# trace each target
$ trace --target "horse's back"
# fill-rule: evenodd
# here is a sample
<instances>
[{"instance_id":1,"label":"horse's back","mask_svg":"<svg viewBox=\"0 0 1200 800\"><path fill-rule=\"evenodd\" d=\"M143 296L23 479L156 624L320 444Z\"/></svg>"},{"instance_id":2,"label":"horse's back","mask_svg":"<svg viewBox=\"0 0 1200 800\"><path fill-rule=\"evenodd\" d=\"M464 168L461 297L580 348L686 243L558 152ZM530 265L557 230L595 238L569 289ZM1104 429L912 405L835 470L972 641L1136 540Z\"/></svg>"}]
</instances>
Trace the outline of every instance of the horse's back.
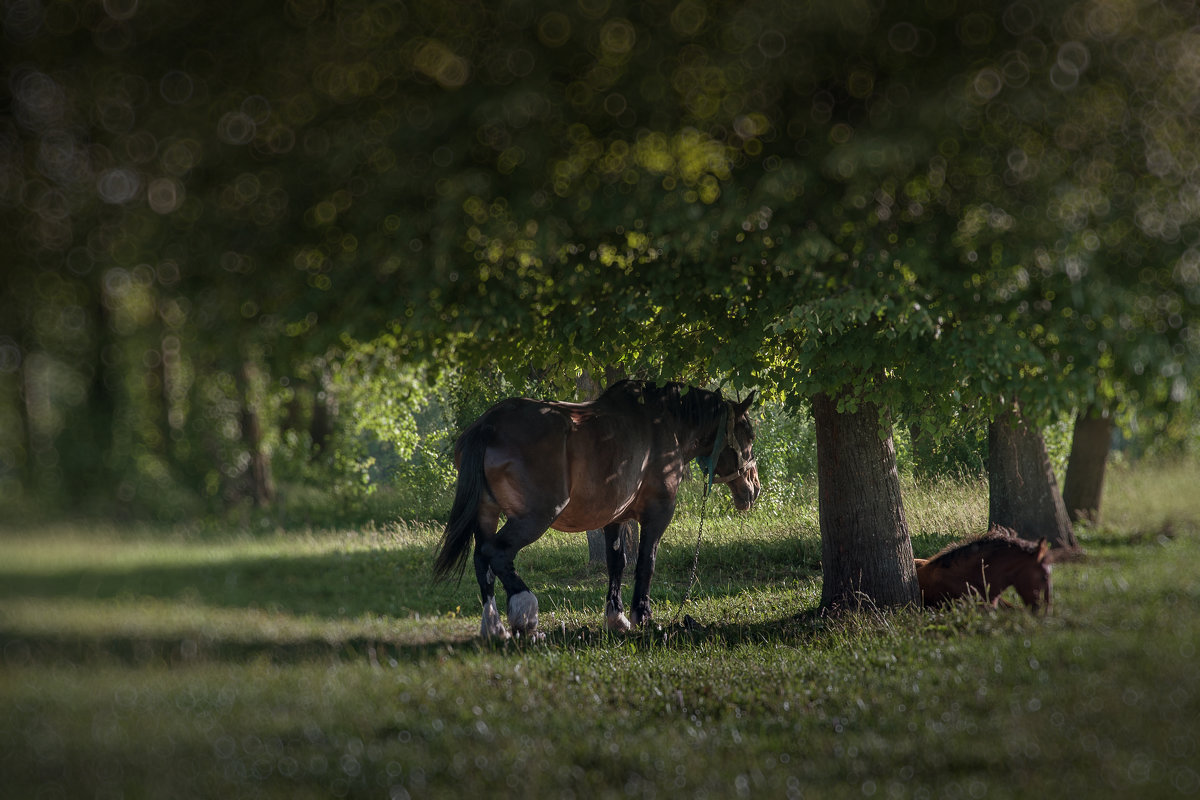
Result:
<instances>
[{"instance_id":1,"label":"horse's back","mask_svg":"<svg viewBox=\"0 0 1200 800\"><path fill-rule=\"evenodd\" d=\"M486 429L486 449L483 460L486 479L493 498L506 515L553 514L552 526L565 532L595 529L616 520L630 506L640 487L651 452L651 427L646 414L630 413L629 394L621 392L615 397L582 403L510 398L493 405L459 438L462 443L473 429Z\"/></svg>"}]
</instances>

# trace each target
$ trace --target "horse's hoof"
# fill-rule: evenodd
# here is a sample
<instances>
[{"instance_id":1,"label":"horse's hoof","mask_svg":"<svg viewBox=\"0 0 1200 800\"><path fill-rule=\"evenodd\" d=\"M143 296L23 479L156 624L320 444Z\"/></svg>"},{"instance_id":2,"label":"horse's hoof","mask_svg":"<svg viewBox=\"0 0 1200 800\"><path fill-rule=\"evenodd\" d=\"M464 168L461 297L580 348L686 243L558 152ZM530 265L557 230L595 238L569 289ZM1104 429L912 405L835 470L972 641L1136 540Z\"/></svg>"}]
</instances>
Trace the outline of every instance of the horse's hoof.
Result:
<instances>
[{"instance_id":1,"label":"horse's hoof","mask_svg":"<svg viewBox=\"0 0 1200 800\"><path fill-rule=\"evenodd\" d=\"M492 639L507 640L510 636L501 619L494 596L483 607L480 635L483 639L488 640Z\"/></svg>"},{"instance_id":2,"label":"horse's hoof","mask_svg":"<svg viewBox=\"0 0 1200 800\"><path fill-rule=\"evenodd\" d=\"M536 629L538 621L538 602L534 594L527 590L510 597L508 601L508 614L509 624L515 633L530 634Z\"/></svg>"},{"instance_id":3,"label":"horse's hoof","mask_svg":"<svg viewBox=\"0 0 1200 800\"><path fill-rule=\"evenodd\" d=\"M623 612L617 612L606 615L605 623L607 628L612 632L621 633L627 632L632 629L633 625Z\"/></svg>"}]
</instances>

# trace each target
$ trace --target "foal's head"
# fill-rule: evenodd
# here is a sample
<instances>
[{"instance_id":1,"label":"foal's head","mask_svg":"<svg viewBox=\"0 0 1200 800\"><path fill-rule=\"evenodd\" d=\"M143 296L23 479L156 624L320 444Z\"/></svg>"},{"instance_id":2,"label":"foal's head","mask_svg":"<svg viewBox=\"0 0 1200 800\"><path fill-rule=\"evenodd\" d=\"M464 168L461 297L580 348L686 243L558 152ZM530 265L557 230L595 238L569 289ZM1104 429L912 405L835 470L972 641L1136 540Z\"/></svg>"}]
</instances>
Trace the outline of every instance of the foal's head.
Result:
<instances>
[{"instance_id":1,"label":"foal's head","mask_svg":"<svg viewBox=\"0 0 1200 800\"><path fill-rule=\"evenodd\" d=\"M1048 559L1049 547L1046 538L1038 540L1036 551L1028 550L1014 551L1011 569L1012 585L1025 604L1033 611L1048 610L1051 604L1051 567Z\"/></svg>"}]
</instances>

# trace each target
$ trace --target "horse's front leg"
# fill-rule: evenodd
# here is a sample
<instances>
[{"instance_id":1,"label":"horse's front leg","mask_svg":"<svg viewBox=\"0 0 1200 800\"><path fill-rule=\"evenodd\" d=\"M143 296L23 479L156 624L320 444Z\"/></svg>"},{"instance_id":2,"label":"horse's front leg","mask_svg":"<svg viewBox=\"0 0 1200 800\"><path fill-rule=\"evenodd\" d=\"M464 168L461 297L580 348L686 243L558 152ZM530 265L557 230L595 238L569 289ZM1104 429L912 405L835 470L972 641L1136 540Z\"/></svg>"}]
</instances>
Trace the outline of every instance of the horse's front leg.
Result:
<instances>
[{"instance_id":1,"label":"horse's front leg","mask_svg":"<svg viewBox=\"0 0 1200 800\"><path fill-rule=\"evenodd\" d=\"M612 523L604 527L606 556L609 578L609 585L605 611L605 624L610 631L623 632L630 630L632 625L624 613L621 597L621 587L623 572L627 562L625 538L622 523Z\"/></svg>"},{"instance_id":2,"label":"horse's front leg","mask_svg":"<svg viewBox=\"0 0 1200 800\"><path fill-rule=\"evenodd\" d=\"M631 603L630 619L633 625L638 626L644 625L652 616L649 595L650 586L654 571L658 543L673 515L675 505L672 497L670 501L643 513L638 557L635 569L635 578Z\"/></svg>"}]
</instances>

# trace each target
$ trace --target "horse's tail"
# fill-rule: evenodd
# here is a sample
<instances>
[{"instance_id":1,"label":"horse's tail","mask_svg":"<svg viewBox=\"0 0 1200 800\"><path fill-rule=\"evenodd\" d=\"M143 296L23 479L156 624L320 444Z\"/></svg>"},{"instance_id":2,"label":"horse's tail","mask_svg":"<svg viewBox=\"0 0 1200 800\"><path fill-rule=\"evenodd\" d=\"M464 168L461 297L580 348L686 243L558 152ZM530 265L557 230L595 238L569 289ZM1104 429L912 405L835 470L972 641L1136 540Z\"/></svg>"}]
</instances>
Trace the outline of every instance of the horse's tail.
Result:
<instances>
[{"instance_id":1,"label":"horse's tail","mask_svg":"<svg viewBox=\"0 0 1200 800\"><path fill-rule=\"evenodd\" d=\"M452 575L460 580L466 566L470 546L478 530L477 511L482 492L488 491L484 471L484 453L494 431L488 424L470 427L463 435L458 444L460 459L455 497L448 522L440 542L433 569L436 580L445 580Z\"/></svg>"}]
</instances>

